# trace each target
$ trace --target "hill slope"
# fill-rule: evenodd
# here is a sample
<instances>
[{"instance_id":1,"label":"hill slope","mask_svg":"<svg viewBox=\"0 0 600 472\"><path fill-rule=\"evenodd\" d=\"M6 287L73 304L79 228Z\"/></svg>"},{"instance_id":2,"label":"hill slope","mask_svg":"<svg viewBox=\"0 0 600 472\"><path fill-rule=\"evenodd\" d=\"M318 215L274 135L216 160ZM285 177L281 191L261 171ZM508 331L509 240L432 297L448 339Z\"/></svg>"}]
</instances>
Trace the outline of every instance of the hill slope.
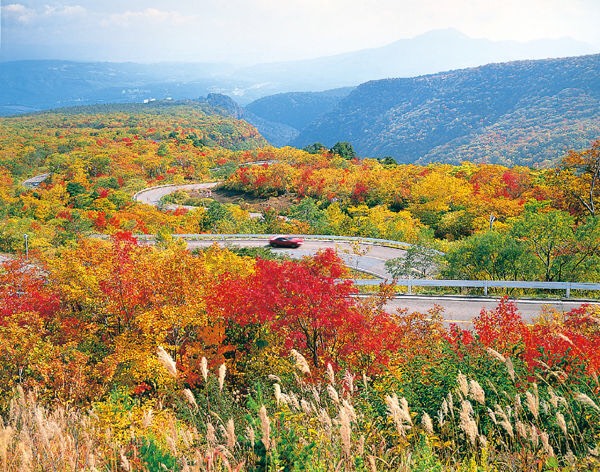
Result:
<instances>
[{"instance_id":1,"label":"hill slope","mask_svg":"<svg viewBox=\"0 0 600 472\"><path fill-rule=\"evenodd\" d=\"M0 62L0 115L4 115L65 106L121 102L141 102L145 99L155 98L192 99L213 92L228 94L244 105L263 96L292 91L316 91L354 85L370 80L392 77L408 77L446 70L475 66L492 62L597 53L593 46L566 38L555 40L542 40L523 43L470 38L455 30L437 30L413 38L405 39L380 47L302 61L280 62L243 67L220 63L165 63L149 64L94 62L76 62L60 60L39 60Z\"/></svg>"},{"instance_id":2,"label":"hill slope","mask_svg":"<svg viewBox=\"0 0 600 472\"><path fill-rule=\"evenodd\" d=\"M425 162L436 161L459 162L463 160L486 161L507 164L539 164L560 156L568 149L585 147L600 135L600 54L572 58L504 63L407 79L392 79L368 82L359 86L332 111L303 130L293 144L303 146L318 141L330 146L337 141L350 141L361 156L391 156L400 162Z\"/></svg>"}]
</instances>

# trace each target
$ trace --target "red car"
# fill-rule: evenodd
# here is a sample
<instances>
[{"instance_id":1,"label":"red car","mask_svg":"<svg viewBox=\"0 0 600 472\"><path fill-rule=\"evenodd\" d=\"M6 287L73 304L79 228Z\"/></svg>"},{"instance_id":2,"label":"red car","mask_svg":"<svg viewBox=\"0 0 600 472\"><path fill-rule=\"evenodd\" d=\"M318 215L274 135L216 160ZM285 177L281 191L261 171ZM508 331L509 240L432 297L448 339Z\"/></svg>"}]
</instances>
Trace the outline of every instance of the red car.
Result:
<instances>
[{"instance_id":1,"label":"red car","mask_svg":"<svg viewBox=\"0 0 600 472\"><path fill-rule=\"evenodd\" d=\"M303 238L290 236L274 236L269 239L269 245L272 247L298 248L304 242Z\"/></svg>"}]
</instances>

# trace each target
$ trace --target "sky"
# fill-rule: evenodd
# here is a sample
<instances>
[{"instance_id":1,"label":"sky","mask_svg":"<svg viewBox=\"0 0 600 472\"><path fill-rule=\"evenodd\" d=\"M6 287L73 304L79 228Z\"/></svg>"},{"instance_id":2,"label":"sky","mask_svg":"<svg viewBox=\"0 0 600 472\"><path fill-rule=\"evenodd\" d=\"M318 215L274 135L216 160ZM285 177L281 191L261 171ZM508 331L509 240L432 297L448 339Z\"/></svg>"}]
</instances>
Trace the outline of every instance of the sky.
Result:
<instances>
[{"instance_id":1,"label":"sky","mask_svg":"<svg viewBox=\"0 0 600 472\"><path fill-rule=\"evenodd\" d=\"M220 62L243 64L312 58L385 45L400 39L410 38L435 29L454 28L473 38L522 41L568 37L590 44L600 52L600 0L130 0L44 0L1 0L0 60L35 59L63 59L67 60L157 62L165 61Z\"/></svg>"}]
</instances>

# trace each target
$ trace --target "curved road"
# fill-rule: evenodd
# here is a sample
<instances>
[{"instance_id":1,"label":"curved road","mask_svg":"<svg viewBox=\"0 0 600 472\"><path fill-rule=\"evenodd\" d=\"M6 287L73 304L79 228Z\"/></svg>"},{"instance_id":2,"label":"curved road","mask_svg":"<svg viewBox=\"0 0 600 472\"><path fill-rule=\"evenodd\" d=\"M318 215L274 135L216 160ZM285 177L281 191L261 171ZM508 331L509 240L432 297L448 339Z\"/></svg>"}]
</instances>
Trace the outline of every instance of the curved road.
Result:
<instances>
[{"instance_id":1,"label":"curved road","mask_svg":"<svg viewBox=\"0 0 600 472\"><path fill-rule=\"evenodd\" d=\"M388 259L404 256L405 251L401 249L362 243L356 246L347 242L320 240L305 240L304 244L298 249L271 248L273 252L280 253L296 258L314 254L319 250L330 248L335 249L348 266L374 275L381 278L391 280L391 276L385 269L384 263ZM455 323L470 326L473 318L477 316L483 308L489 310L498 306L499 298L448 296L433 297L429 296L401 295L394 298L387 303L386 308L388 312L395 312L406 309L411 312L426 312L436 304L444 309L444 320L448 323ZM521 314L526 321L530 321L540 314L541 310L545 307L551 308L563 313L580 306L585 301L569 300L531 300L523 299L515 301ZM215 243L227 247L235 246L248 247L263 247L268 246L268 239L219 239L192 241L188 241L188 247L193 248L207 247ZM599 304L595 300L592 304Z\"/></svg>"},{"instance_id":2,"label":"curved road","mask_svg":"<svg viewBox=\"0 0 600 472\"><path fill-rule=\"evenodd\" d=\"M275 252L280 252L292 257L298 258L309 255L314 255L319 249L334 248L349 267L374 275L380 278L391 280L391 276L384 266L386 260L403 256L405 251L397 248L361 243L357 245L341 241L331 241L305 240L305 244L298 249L271 249ZM444 310L444 317L447 322L461 323L470 326L472 319L479 314L482 308L491 309L497 306L498 298L453 297L449 296L434 297L405 295L396 297L387 304L387 311L405 310L425 312L435 305L441 306ZM568 300L517 300L516 304L524 319L529 321L538 316L544 307L550 307L560 312L566 312L581 305L584 301ZM159 186L142 190L133 196L134 200L156 206L162 197L178 190L193 190L214 188L219 182ZM268 245L268 236L263 239L234 239L230 240L220 239L196 241L187 241L190 249L208 246L216 242L225 246L263 247ZM596 300L592 304L599 304Z\"/></svg>"},{"instance_id":3,"label":"curved road","mask_svg":"<svg viewBox=\"0 0 600 472\"><path fill-rule=\"evenodd\" d=\"M203 189L210 189L216 187L219 182L208 182L206 183L185 184L177 185L166 185L148 188L138 192L133 196L133 200L154 206L158 206L161 198L174 192L180 190L190 190L188 191Z\"/></svg>"}]
</instances>

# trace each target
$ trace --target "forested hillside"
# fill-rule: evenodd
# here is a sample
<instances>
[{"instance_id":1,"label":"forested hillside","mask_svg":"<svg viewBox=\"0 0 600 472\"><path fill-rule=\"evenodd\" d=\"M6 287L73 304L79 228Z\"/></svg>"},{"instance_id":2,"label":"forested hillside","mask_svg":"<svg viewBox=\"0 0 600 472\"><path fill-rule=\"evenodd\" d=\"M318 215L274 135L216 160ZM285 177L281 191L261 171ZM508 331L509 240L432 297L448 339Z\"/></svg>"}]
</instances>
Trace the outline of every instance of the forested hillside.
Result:
<instances>
[{"instance_id":1,"label":"forested hillside","mask_svg":"<svg viewBox=\"0 0 600 472\"><path fill-rule=\"evenodd\" d=\"M594 470L598 468L600 339L598 306L585 304L566 313L548 308L527 324L511 301L503 297L494 309L482 310L470 329L447 324L439 306L422 312L386 309L394 285L379 285L371 296L359 297L353 274L332 248L295 261L265 248L212 247L192 251L173 233L314 233L395 239L407 254L393 265L401 278L426 264L426 277L600 282L600 141L564 155L557 168L539 169L473 163L414 165L385 160L345 158L335 152L268 147L252 126L224 115L238 110L222 96L210 96L212 105L163 103L72 109L0 120L0 466L6 471L63 470L148 471L265 471L505 470ZM209 195L171 194L169 200L187 206L155 207L132 200L134 193L150 185L222 181ZM24 184L26 177L47 173L40 185ZM151 245L137 239L139 233L156 235Z\"/></svg>"},{"instance_id":2,"label":"forested hillside","mask_svg":"<svg viewBox=\"0 0 600 472\"><path fill-rule=\"evenodd\" d=\"M399 162L445 162L458 163L464 160L506 164L546 165L557 159L569 149L582 149L600 133L600 54L573 58L493 64L471 69L460 70L407 79L393 79L368 82L358 87L333 110L303 130L294 143L301 147L318 141L330 146L339 141L350 141L360 155L378 157L391 156Z\"/></svg>"}]
</instances>

